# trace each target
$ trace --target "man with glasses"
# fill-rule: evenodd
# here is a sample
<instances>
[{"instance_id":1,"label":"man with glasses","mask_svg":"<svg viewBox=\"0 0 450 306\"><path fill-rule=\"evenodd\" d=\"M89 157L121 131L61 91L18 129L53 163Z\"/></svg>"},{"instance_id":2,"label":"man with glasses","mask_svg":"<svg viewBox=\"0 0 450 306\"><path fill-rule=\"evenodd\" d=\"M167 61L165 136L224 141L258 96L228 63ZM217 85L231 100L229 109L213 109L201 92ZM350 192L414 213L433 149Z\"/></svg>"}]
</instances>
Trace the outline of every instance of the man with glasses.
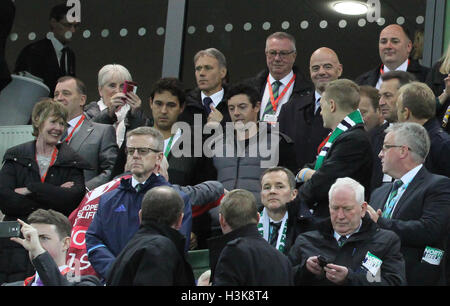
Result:
<instances>
[{"instance_id":1,"label":"man with glasses","mask_svg":"<svg viewBox=\"0 0 450 306\"><path fill-rule=\"evenodd\" d=\"M127 133L127 165L132 174L131 178L121 180L120 186L116 189L101 196L96 214L86 233L86 246L89 260L95 270L101 277L106 278L108 272L116 257L137 231L139 227L139 219L138 214L144 194L149 190L158 186L172 186L158 173L163 156L164 141L160 132L150 127L140 127ZM186 238L185 250L188 250L192 221L192 214L190 201L186 194L179 192L185 203L183 220L180 231Z\"/></svg>"},{"instance_id":2,"label":"man with glasses","mask_svg":"<svg viewBox=\"0 0 450 306\"><path fill-rule=\"evenodd\" d=\"M312 86L297 69L294 65L297 53L295 43L295 38L290 34L283 32L277 32L272 34L267 38L265 52L266 55L267 69L261 72L254 78L249 81L251 85L255 86L260 94L261 108L259 114L259 119L266 122L275 123L284 104L292 100L296 101L310 90Z\"/></svg>"},{"instance_id":3,"label":"man with glasses","mask_svg":"<svg viewBox=\"0 0 450 306\"><path fill-rule=\"evenodd\" d=\"M48 37L28 45L22 50L17 59L15 67L15 72L17 73L25 71L39 78L43 79L44 84L48 86L52 97L58 78L66 75L75 76L75 55L73 51L67 47L71 40L72 36L77 30L79 23L69 23L66 17L67 13L70 8L64 3L53 7L50 13L49 22L51 32Z\"/></svg>"},{"instance_id":4,"label":"man with glasses","mask_svg":"<svg viewBox=\"0 0 450 306\"><path fill-rule=\"evenodd\" d=\"M379 227L393 231L401 238L401 252L405 259L407 281L409 285L438 285L445 284L444 265L446 254L446 242L449 234L447 228L450 215L450 179L443 176L432 174L426 170L423 164L430 148L430 142L426 129L419 124L407 122L394 124L386 130L386 134L383 145L379 155L382 161L383 172L388 174L395 179L394 183L383 185L372 193L368 212L373 221L378 223Z\"/></svg>"}]
</instances>

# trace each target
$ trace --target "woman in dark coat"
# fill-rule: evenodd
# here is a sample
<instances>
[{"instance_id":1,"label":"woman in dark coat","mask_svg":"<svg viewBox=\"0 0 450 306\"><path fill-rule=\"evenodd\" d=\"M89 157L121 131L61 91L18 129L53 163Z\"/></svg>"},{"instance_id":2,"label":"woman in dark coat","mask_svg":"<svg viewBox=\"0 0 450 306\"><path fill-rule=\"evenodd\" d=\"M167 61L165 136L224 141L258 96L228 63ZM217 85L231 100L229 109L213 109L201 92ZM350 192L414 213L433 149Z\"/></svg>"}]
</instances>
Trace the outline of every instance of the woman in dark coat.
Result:
<instances>
[{"instance_id":1,"label":"woman in dark coat","mask_svg":"<svg viewBox=\"0 0 450 306\"><path fill-rule=\"evenodd\" d=\"M62 104L54 102L50 99L44 99L35 105L32 113L33 135L37 139L11 148L5 153L2 168L0 172L0 209L5 214L4 221L14 221L18 218L25 220L29 214L39 208L56 210L67 216L78 206L85 193L83 169L90 168L88 164L65 143L59 143L67 124L67 112ZM28 267L32 269L26 251L20 246L6 238L0 238L0 283L23 279L29 275Z\"/></svg>"}]
</instances>

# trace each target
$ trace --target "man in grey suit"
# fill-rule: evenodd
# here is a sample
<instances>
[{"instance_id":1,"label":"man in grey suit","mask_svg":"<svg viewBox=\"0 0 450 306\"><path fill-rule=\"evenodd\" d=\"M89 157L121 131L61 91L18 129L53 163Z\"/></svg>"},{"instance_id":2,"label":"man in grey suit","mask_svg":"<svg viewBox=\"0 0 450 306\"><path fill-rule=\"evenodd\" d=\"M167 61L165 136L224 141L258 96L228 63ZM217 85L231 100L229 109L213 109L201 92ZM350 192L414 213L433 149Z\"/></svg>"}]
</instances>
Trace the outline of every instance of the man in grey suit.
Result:
<instances>
[{"instance_id":1,"label":"man in grey suit","mask_svg":"<svg viewBox=\"0 0 450 306\"><path fill-rule=\"evenodd\" d=\"M394 231L401 238L401 252L405 258L406 276L408 285L443 285L445 280L444 271L446 252L446 243L448 235L447 227L450 215L450 181L448 177L432 174L423 167L423 163L429 151L430 143L427 132L419 123L407 123L395 124L386 129L387 133L379 156L382 161L382 171L395 178L395 182L384 185L373 191L368 208L369 215L381 228Z\"/></svg>"},{"instance_id":2,"label":"man in grey suit","mask_svg":"<svg viewBox=\"0 0 450 306\"><path fill-rule=\"evenodd\" d=\"M116 134L113 126L93 122L86 117L83 112L83 107L87 99L86 88L83 82L75 77L67 76L59 78L54 93L54 100L63 104L68 111L68 127L62 140L68 142L71 148L87 161L93 169L84 171L85 181L86 187L90 190L103 184L109 181L115 162L118 152L118 147L116 143Z\"/></svg>"}]
</instances>

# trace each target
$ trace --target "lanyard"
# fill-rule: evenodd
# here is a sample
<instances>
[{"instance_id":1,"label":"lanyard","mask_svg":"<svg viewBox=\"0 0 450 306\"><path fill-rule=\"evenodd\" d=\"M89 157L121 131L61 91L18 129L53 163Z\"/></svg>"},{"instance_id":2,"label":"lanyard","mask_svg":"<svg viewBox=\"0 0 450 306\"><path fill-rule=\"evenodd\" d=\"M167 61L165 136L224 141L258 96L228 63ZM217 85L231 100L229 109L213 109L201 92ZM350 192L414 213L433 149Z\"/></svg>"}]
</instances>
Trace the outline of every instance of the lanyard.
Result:
<instances>
[{"instance_id":1,"label":"lanyard","mask_svg":"<svg viewBox=\"0 0 450 306\"><path fill-rule=\"evenodd\" d=\"M172 142L175 135L172 135L170 138L168 143L164 154L166 158L167 158L171 149Z\"/></svg>"},{"instance_id":2,"label":"lanyard","mask_svg":"<svg viewBox=\"0 0 450 306\"><path fill-rule=\"evenodd\" d=\"M52 153L51 159L48 169L47 167L47 171L43 174L41 178L41 181L43 184L47 175L48 171L50 168L55 162L57 157L58 151L59 150L55 147ZM36 163L37 161L37 152L36 154Z\"/></svg>"},{"instance_id":3,"label":"lanyard","mask_svg":"<svg viewBox=\"0 0 450 306\"><path fill-rule=\"evenodd\" d=\"M85 118L85 115L82 115L82 116L75 126L72 130L70 134L70 136L69 134L65 140L68 144L69 143L75 131L83 122Z\"/></svg>"},{"instance_id":4,"label":"lanyard","mask_svg":"<svg viewBox=\"0 0 450 306\"><path fill-rule=\"evenodd\" d=\"M32 275L34 276L29 277L24 280L24 286L28 286L34 279L36 276L36 274ZM66 267L63 271L60 272L63 276L69 272L71 270L70 267Z\"/></svg>"},{"instance_id":5,"label":"lanyard","mask_svg":"<svg viewBox=\"0 0 450 306\"><path fill-rule=\"evenodd\" d=\"M274 97L271 83L270 82L270 76L268 75L267 79L268 89L269 87L270 101L271 103L274 111L276 111L279 102L283 97L286 93L294 81L296 77L295 73L293 76L282 92L277 98L275 101Z\"/></svg>"},{"instance_id":6,"label":"lanyard","mask_svg":"<svg viewBox=\"0 0 450 306\"><path fill-rule=\"evenodd\" d=\"M381 65L380 70L380 75L383 75L384 73L384 65ZM408 59L408 68L410 64L410 59Z\"/></svg>"}]
</instances>

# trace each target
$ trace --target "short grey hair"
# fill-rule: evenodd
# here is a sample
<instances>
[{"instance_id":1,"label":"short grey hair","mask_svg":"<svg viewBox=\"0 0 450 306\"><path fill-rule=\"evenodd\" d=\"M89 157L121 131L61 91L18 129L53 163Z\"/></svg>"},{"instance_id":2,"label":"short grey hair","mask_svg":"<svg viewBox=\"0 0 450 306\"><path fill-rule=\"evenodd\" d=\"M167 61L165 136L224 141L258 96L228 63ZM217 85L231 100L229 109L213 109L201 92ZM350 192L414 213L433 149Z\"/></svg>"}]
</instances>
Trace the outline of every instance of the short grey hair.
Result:
<instances>
[{"instance_id":1,"label":"short grey hair","mask_svg":"<svg viewBox=\"0 0 450 306\"><path fill-rule=\"evenodd\" d=\"M420 164L424 162L429 152L430 146L430 141L428 133L425 128L421 125L416 123L410 122L405 122L401 123L395 123L386 129L386 134L393 132L394 138L397 145L404 145L408 146L411 152L411 156L416 163Z\"/></svg>"},{"instance_id":2,"label":"short grey hair","mask_svg":"<svg viewBox=\"0 0 450 306\"><path fill-rule=\"evenodd\" d=\"M156 146L155 150L158 150L159 152L163 152L164 148L164 140L163 135L159 131L152 127L142 126L127 132L126 137L127 139L131 137L132 136L141 136L141 135L145 136L149 136L155 139L156 141Z\"/></svg>"},{"instance_id":3,"label":"short grey hair","mask_svg":"<svg viewBox=\"0 0 450 306\"><path fill-rule=\"evenodd\" d=\"M103 87L108 81L110 81L115 74L119 76L119 78L123 79L124 80L132 81L132 78L130 73L127 68L119 64L109 64L104 66L100 69L100 70L98 74L98 85L99 87Z\"/></svg>"},{"instance_id":4,"label":"short grey hair","mask_svg":"<svg viewBox=\"0 0 450 306\"><path fill-rule=\"evenodd\" d=\"M349 177L346 177L342 178L338 178L335 183L331 186L328 195L329 199L329 203L331 204L332 196L335 190L342 187L348 187L354 191L355 197L355 201L360 205L364 204L365 198L365 188L360 183L353 179Z\"/></svg>"},{"instance_id":5,"label":"short grey hair","mask_svg":"<svg viewBox=\"0 0 450 306\"><path fill-rule=\"evenodd\" d=\"M201 56L207 56L215 58L218 62L220 67L225 68L227 68L226 58L222 52L215 48L209 48L207 49L198 51L195 55L194 58L194 65Z\"/></svg>"},{"instance_id":6,"label":"short grey hair","mask_svg":"<svg viewBox=\"0 0 450 306\"><path fill-rule=\"evenodd\" d=\"M296 51L296 40L294 36L286 32L275 32L268 36L266 40L266 51L268 51L267 48L267 42L271 39L273 38L278 39L286 39L290 40L293 46L293 51L297 52Z\"/></svg>"}]
</instances>

